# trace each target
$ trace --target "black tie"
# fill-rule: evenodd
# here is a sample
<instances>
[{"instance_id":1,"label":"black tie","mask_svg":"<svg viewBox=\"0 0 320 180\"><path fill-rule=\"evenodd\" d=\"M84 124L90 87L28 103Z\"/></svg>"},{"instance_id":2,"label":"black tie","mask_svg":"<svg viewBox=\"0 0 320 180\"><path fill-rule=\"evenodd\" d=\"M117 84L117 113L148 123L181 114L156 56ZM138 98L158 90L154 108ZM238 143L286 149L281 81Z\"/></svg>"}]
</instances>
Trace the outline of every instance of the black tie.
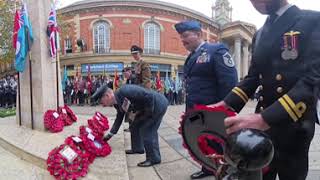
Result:
<instances>
[{"instance_id":1,"label":"black tie","mask_svg":"<svg viewBox=\"0 0 320 180\"><path fill-rule=\"evenodd\" d=\"M271 14L267 19L263 27L263 30L262 35L268 32L269 32L270 29L272 25L275 21L277 19L278 15L274 13L275 14Z\"/></svg>"}]
</instances>

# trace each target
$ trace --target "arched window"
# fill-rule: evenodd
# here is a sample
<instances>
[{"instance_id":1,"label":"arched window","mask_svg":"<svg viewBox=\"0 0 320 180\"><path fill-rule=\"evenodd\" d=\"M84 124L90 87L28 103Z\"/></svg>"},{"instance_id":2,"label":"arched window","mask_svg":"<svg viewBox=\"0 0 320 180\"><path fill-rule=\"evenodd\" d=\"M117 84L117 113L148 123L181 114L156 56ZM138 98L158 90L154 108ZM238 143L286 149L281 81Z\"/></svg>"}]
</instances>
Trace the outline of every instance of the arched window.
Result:
<instances>
[{"instance_id":1,"label":"arched window","mask_svg":"<svg viewBox=\"0 0 320 180\"><path fill-rule=\"evenodd\" d=\"M94 42L94 52L97 53L105 53L109 52L110 48L110 27L108 23L104 21L100 21L96 23L95 22L93 30Z\"/></svg>"},{"instance_id":2,"label":"arched window","mask_svg":"<svg viewBox=\"0 0 320 180\"><path fill-rule=\"evenodd\" d=\"M144 53L151 54L160 54L160 27L158 24L151 22L147 23L146 22L144 29Z\"/></svg>"}]
</instances>

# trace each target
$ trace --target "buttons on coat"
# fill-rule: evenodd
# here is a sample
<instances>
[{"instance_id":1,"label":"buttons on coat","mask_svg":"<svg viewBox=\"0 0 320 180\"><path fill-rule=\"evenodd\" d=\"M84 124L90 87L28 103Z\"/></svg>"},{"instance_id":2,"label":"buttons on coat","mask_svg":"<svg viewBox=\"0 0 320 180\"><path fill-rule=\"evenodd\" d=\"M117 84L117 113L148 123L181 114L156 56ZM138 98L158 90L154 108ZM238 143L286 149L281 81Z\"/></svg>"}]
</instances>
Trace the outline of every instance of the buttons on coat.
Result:
<instances>
[{"instance_id":1,"label":"buttons on coat","mask_svg":"<svg viewBox=\"0 0 320 180\"><path fill-rule=\"evenodd\" d=\"M283 88L282 87L278 87L277 90L278 93L282 93L283 92Z\"/></svg>"},{"instance_id":2,"label":"buttons on coat","mask_svg":"<svg viewBox=\"0 0 320 180\"><path fill-rule=\"evenodd\" d=\"M277 81L281 81L283 78L281 74L277 74L276 77L276 79Z\"/></svg>"}]
</instances>

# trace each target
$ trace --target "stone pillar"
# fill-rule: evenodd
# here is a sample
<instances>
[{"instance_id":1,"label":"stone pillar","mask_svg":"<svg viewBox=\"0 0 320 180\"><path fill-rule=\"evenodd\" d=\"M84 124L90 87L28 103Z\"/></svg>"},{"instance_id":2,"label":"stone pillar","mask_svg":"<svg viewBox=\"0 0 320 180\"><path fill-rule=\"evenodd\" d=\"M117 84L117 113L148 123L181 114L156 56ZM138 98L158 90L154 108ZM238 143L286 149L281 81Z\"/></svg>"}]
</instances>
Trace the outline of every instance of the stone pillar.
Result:
<instances>
[{"instance_id":1,"label":"stone pillar","mask_svg":"<svg viewBox=\"0 0 320 180\"><path fill-rule=\"evenodd\" d=\"M235 41L234 42L234 58L235 62L238 75L238 79L240 79L241 75L241 39L240 37L236 37Z\"/></svg>"},{"instance_id":2,"label":"stone pillar","mask_svg":"<svg viewBox=\"0 0 320 180\"><path fill-rule=\"evenodd\" d=\"M57 92L56 69L56 62L51 59L49 55L47 35L46 30L51 1L47 0L26 0L29 15L33 28L34 42L31 51L32 59L31 63L32 71L32 81L33 105L34 129L44 131L43 116L48 109L56 109L57 103ZM21 102L21 107L17 107L17 124L19 121L19 113L18 109L21 108L21 121L23 126L31 128L31 114L30 81L29 70L30 62L27 58L26 68L24 72L20 74ZM62 90L61 83L59 85L59 105L63 106ZM60 72L60 68L58 68L58 75L61 82Z\"/></svg>"},{"instance_id":3,"label":"stone pillar","mask_svg":"<svg viewBox=\"0 0 320 180\"><path fill-rule=\"evenodd\" d=\"M247 75L249 67L249 43L246 41L245 40L243 47L243 57L242 66L243 64L242 71L242 77L245 77Z\"/></svg>"}]
</instances>

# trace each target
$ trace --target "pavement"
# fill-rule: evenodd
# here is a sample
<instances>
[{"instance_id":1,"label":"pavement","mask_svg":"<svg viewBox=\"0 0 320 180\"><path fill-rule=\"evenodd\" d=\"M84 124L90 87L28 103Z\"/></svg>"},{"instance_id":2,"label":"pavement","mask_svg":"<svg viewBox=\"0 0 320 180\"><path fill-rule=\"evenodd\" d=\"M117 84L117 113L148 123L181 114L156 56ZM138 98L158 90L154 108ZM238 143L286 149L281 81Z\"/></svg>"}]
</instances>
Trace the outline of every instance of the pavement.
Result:
<instances>
[{"instance_id":1,"label":"pavement","mask_svg":"<svg viewBox=\"0 0 320 180\"><path fill-rule=\"evenodd\" d=\"M159 130L160 148L162 159L161 164L146 168L137 167L137 163L145 160L145 155L125 155L124 150L130 148L130 133L122 130L129 125L125 124L113 138L109 142L113 148L116 155L109 155L113 157L101 158L94 162L90 168L88 176L83 179L114 179L147 180L189 180L189 175L201 169L199 165L191 159L189 155L182 146L182 140L178 132L180 117L184 110L184 106L170 106L162 122ZM5 179L28 179L33 180L52 179L47 171L29 161L25 161L23 157L21 157L12 151L0 142L0 180ZM116 114L114 108L91 107L83 107L73 106L72 108L81 120L81 121L72 125L74 127L67 127L63 133L59 133L56 142L50 142L50 144L61 144L61 139L76 132L78 126L85 123L86 119L93 115L95 111L100 111L108 116L112 123ZM310 148L309 165L309 172L307 180L320 180L320 126L317 126L315 136ZM254 110L255 102L250 102L241 113L252 113ZM0 139L3 138L2 127L4 123L5 119L0 119ZM117 173L113 173L105 169L116 167ZM213 177L203 178L203 180L215 179ZM125 174L124 177L121 173ZM42 136L46 133L45 131Z\"/></svg>"}]
</instances>

